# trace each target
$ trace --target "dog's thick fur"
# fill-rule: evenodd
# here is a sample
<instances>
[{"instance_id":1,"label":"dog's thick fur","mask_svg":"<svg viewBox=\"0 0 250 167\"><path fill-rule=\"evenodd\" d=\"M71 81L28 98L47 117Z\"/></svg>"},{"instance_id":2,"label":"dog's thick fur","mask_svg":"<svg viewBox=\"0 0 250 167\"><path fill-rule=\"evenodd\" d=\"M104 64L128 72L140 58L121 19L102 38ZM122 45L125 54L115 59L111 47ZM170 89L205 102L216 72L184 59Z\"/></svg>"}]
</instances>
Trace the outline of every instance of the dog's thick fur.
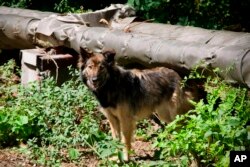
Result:
<instances>
[{"instance_id":1,"label":"dog's thick fur","mask_svg":"<svg viewBox=\"0 0 250 167\"><path fill-rule=\"evenodd\" d=\"M180 84L181 80L180 76L174 71L164 67L160 67L152 69L140 70L135 69L133 70L126 70L116 65L114 60L115 52L113 51L106 51L101 54L99 53L89 53L81 48L80 68L81 66L81 77L84 82L94 94L101 105L102 111L109 121L113 137L121 139L126 146L124 150L125 156L125 160L129 160L129 152L131 148L131 144L133 133L136 127L136 121L148 117L154 113L156 113L161 120L168 123L175 119L176 114L182 114L188 111L193 106L189 103L189 99L195 100L192 92L187 92L182 89Z\"/></svg>"}]
</instances>

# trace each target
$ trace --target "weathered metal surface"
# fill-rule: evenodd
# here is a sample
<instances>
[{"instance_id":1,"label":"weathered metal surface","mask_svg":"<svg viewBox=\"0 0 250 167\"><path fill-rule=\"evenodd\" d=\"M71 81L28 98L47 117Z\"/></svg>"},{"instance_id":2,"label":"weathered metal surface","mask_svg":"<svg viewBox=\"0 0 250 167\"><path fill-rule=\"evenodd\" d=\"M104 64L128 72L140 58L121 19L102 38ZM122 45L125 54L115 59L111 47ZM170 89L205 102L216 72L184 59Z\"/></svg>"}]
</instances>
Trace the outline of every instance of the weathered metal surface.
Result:
<instances>
[{"instance_id":1,"label":"weathered metal surface","mask_svg":"<svg viewBox=\"0 0 250 167\"><path fill-rule=\"evenodd\" d=\"M130 8L121 6L84 14L70 14L65 16L54 14L39 18L37 17L29 17L25 14L22 16L13 15L14 11L10 16L6 12L0 16L0 48L4 49L17 48L30 48L39 45L45 47L64 46L72 48L79 52L80 47L89 49L96 52L100 52L105 48L113 48L117 53L117 59L119 63L123 65L137 63L146 67L159 66L167 66L176 69L179 73L184 73L202 63L202 68L214 68L218 67L225 71L231 67L231 71L220 73L227 81L237 83L246 84L250 88L250 33L244 33L224 31L207 30L199 28L140 22L135 22L135 17L129 18L134 11Z\"/></svg>"}]
</instances>

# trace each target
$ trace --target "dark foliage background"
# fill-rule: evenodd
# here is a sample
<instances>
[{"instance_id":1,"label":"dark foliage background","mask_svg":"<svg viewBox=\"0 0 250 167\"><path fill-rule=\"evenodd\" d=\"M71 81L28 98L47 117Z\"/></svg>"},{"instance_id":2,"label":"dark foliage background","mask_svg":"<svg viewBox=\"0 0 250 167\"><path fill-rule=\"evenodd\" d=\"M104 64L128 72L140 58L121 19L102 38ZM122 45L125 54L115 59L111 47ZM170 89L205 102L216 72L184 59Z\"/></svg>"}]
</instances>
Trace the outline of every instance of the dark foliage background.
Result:
<instances>
[{"instance_id":1,"label":"dark foliage background","mask_svg":"<svg viewBox=\"0 0 250 167\"><path fill-rule=\"evenodd\" d=\"M84 9L90 9L95 10L105 8L105 7L110 5L111 4L119 3L123 3L123 4L127 2L127 0L104 0L106 1L100 0L53 0L45 0L41 1L33 0L11 0L7 2L4 0L0 0L0 5L15 7L19 7L23 8L34 9L45 11L62 12L72 12L75 10L80 9L81 5Z\"/></svg>"},{"instance_id":2,"label":"dark foliage background","mask_svg":"<svg viewBox=\"0 0 250 167\"><path fill-rule=\"evenodd\" d=\"M167 0L107 0L103 1L99 0L45 0L41 1L31 0L11 0L6 2L5 0L0 0L0 5L15 7L19 7L23 8L34 9L45 11L50 11L63 13L66 12L79 12L87 10L94 10L101 9L111 4L120 3L128 3L134 7L137 11L137 15L145 19L154 19L155 22L167 23L185 25L195 26L200 27L211 29L223 29L235 31L250 31L250 22L249 18L250 0L243 0L239 1L235 0Z\"/></svg>"},{"instance_id":3,"label":"dark foliage background","mask_svg":"<svg viewBox=\"0 0 250 167\"><path fill-rule=\"evenodd\" d=\"M250 7L250 0L243 0L239 1L235 0L182 0L128 0L129 4L133 5L137 10L139 15L147 19L154 19L158 22L175 24L196 26L211 29L226 29L236 31L250 31L250 21L248 15Z\"/></svg>"}]
</instances>

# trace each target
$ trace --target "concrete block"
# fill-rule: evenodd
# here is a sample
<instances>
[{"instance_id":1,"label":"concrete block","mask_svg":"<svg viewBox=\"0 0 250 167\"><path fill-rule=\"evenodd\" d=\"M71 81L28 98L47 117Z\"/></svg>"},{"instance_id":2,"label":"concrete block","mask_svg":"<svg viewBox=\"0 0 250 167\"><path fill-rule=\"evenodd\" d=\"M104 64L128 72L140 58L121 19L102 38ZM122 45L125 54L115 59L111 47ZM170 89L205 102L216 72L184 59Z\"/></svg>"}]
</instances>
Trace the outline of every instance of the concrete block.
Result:
<instances>
[{"instance_id":1,"label":"concrete block","mask_svg":"<svg viewBox=\"0 0 250 167\"><path fill-rule=\"evenodd\" d=\"M21 54L22 58L21 63L21 83L24 85L28 84L29 82L40 81L45 77L49 77L51 76L56 79L57 84L59 85L66 81L66 80L70 79L69 73L68 66L73 65L75 65L77 60L75 56L72 55L67 53L63 54L58 54L50 55L40 49L27 49L25 50L21 50Z\"/></svg>"}]
</instances>

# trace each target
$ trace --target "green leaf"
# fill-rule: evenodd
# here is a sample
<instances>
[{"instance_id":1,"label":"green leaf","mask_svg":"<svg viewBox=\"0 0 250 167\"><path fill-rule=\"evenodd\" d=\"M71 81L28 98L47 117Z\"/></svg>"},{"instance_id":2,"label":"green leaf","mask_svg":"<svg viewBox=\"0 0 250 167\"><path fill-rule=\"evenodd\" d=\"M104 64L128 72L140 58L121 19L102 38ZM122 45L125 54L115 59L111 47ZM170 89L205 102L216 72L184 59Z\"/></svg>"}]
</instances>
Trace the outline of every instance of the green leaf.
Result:
<instances>
[{"instance_id":1,"label":"green leaf","mask_svg":"<svg viewBox=\"0 0 250 167\"><path fill-rule=\"evenodd\" d=\"M18 119L16 120L17 122L16 123L20 125L23 125L28 124L28 117L26 116L18 116Z\"/></svg>"},{"instance_id":2,"label":"green leaf","mask_svg":"<svg viewBox=\"0 0 250 167\"><path fill-rule=\"evenodd\" d=\"M121 151L118 152L118 157L121 163L122 162L124 161L124 153Z\"/></svg>"},{"instance_id":3,"label":"green leaf","mask_svg":"<svg viewBox=\"0 0 250 167\"><path fill-rule=\"evenodd\" d=\"M204 138L205 138L209 137L214 133L210 130L209 130L205 133Z\"/></svg>"},{"instance_id":4,"label":"green leaf","mask_svg":"<svg viewBox=\"0 0 250 167\"><path fill-rule=\"evenodd\" d=\"M240 125L241 121L237 118L232 117L228 122L231 126L236 126Z\"/></svg>"},{"instance_id":5,"label":"green leaf","mask_svg":"<svg viewBox=\"0 0 250 167\"><path fill-rule=\"evenodd\" d=\"M79 154L80 155L78 150L73 148L70 148L68 151L69 157L71 160L75 160L79 158Z\"/></svg>"},{"instance_id":6,"label":"green leaf","mask_svg":"<svg viewBox=\"0 0 250 167\"><path fill-rule=\"evenodd\" d=\"M101 158L105 158L113 154L112 150L108 149L104 149L100 152Z\"/></svg>"},{"instance_id":7,"label":"green leaf","mask_svg":"<svg viewBox=\"0 0 250 167\"><path fill-rule=\"evenodd\" d=\"M250 140L250 126L247 126L247 133L248 131L247 139Z\"/></svg>"}]
</instances>

